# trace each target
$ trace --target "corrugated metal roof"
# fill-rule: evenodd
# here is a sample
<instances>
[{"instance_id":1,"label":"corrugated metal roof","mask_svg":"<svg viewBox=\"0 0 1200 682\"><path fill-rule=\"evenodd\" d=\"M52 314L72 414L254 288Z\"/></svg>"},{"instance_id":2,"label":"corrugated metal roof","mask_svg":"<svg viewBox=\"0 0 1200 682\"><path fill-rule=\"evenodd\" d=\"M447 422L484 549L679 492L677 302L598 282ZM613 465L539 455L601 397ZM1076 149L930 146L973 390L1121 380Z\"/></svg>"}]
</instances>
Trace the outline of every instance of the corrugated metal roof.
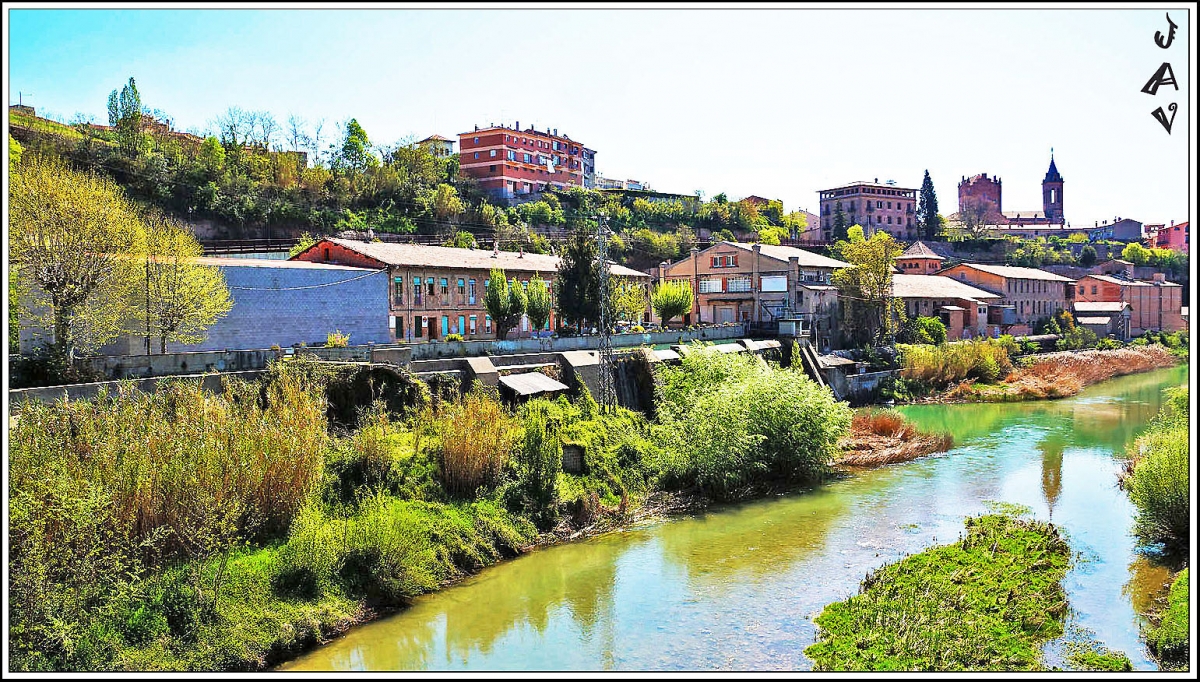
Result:
<instances>
[{"instance_id":1,"label":"corrugated metal roof","mask_svg":"<svg viewBox=\"0 0 1200 682\"><path fill-rule=\"evenodd\" d=\"M367 242L335 238L329 238L324 240L390 265L397 265L487 270L496 267L509 271L552 273L557 271L561 258L554 255L502 251L496 252L486 249L469 249L401 243ZM615 276L649 279L649 274L618 265L610 263L610 273ZM311 248L317 248L320 243Z\"/></svg>"},{"instance_id":2,"label":"corrugated metal roof","mask_svg":"<svg viewBox=\"0 0 1200 682\"><path fill-rule=\"evenodd\" d=\"M499 382L522 396L536 395L537 393L564 391L570 387L539 372L529 372L531 373L513 374L499 377Z\"/></svg>"}]
</instances>

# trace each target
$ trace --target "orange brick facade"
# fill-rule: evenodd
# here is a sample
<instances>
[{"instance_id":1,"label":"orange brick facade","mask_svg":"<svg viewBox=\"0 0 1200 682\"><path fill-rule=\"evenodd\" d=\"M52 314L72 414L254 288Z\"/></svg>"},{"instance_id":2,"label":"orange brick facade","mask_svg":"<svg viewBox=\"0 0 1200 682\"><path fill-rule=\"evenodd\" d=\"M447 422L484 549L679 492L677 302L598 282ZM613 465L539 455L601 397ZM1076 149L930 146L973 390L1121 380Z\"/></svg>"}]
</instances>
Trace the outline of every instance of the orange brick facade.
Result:
<instances>
[{"instance_id":1,"label":"orange brick facade","mask_svg":"<svg viewBox=\"0 0 1200 682\"><path fill-rule=\"evenodd\" d=\"M1130 304L1130 333L1135 337L1147 331L1165 331L1172 332L1187 329L1187 324L1182 315L1182 287L1178 284L1162 281L1125 281L1105 276L1087 275L1076 282L1076 300L1083 301L1125 302Z\"/></svg>"},{"instance_id":2,"label":"orange brick facade","mask_svg":"<svg viewBox=\"0 0 1200 682\"><path fill-rule=\"evenodd\" d=\"M388 270L390 328L395 339L418 342L442 339L450 333L461 334L465 340L496 339L495 325L484 307L484 296L490 275L490 270L479 269L389 265L331 242L323 242L297 256L297 260L338 264ZM532 331L527 319L523 318L516 328L508 331L508 338L530 337ZM505 273L510 280L515 278L526 287L534 272L508 269ZM556 271L535 273L550 284L554 281ZM553 310L545 329L556 329L557 319Z\"/></svg>"},{"instance_id":3,"label":"orange brick facade","mask_svg":"<svg viewBox=\"0 0 1200 682\"><path fill-rule=\"evenodd\" d=\"M1015 335L1031 334L1035 322L1064 310L1069 310L1074 297L1074 282L1049 279L1031 276L1008 276L985 271L967 264L961 264L936 273L940 276L950 277L999 295L1001 299L991 304L992 312L997 311L996 306L1009 304L1014 308L1015 322L1006 332ZM997 325L996 318L991 318L988 325ZM1026 270L1023 268L1013 268L1013 270Z\"/></svg>"}]
</instances>

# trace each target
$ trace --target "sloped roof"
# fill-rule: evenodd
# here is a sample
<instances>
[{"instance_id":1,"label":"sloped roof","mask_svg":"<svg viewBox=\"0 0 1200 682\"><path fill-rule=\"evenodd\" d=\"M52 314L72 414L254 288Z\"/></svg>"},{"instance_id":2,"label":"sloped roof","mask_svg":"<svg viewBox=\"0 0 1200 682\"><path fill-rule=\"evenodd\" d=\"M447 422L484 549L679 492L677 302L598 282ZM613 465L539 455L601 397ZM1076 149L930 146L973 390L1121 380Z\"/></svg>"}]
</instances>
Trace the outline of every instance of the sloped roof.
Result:
<instances>
[{"instance_id":1,"label":"sloped roof","mask_svg":"<svg viewBox=\"0 0 1200 682\"><path fill-rule=\"evenodd\" d=\"M969 263L964 263L954 267L967 267L1006 278L1044 280L1066 282L1074 282L1074 280L1051 273L1040 269L1015 266L988 265Z\"/></svg>"},{"instance_id":2,"label":"sloped roof","mask_svg":"<svg viewBox=\"0 0 1200 682\"><path fill-rule=\"evenodd\" d=\"M325 263L279 259L251 258L241 258L214 256L202 256L189 259L195 263L201 265L224 267L244 267L294 269L331 270L360 272L371 272L371 268L365 268Z\"/></svg>"},{"instance_id":3,"label":"sloped roof","mask_svg":"<svg viewBox=\"0 0 1200 682\"><path fill-rule=\"evenodd\" d=\"M557 271L561 258L556 255L527 253L520 255L516 252L500 251L494 255L491 249L469 249L401 243L366 242L336 238L326 238L309 248L316 248L323 242L330 242L389 265L398 265L469 269L487 269L498 267L508 271L551 273ZM648 279L651 275L609 262L610 272L613 276Z\"/></svg>"},{"instance_id":4,"label":"sloped roof","mask_svg":"<svg viewBox=\"0 0 1200 682\"><path fill-rule=\"evenodd\" d=\"M511 389L518 394L524 396L534 395L539 393L564 391L570 389L566 385L540 372L528 372L530 373L513 374L499 377L499 383Z\"/></svg>"},{"instance_id":5,"label":"sloped roof","mask_svg":"<svg viewBox=\"0 0 1200 682\"><path fill-rule=\"evenodd\" d=\"M760 245L762 255L781 261L786 262L792 257L797 257L799 265L808 267L841 268L853 267L851 264L793 247L769 245ZM753 251L753 244L736 242L719 242L723 244L730 245L748 251Z\"/></svg>"},{"instance_id":6,"label":"sloped roof","mask_svg":"<svg viewBox=\"0 0 1200 682\"><path fill-rule=\"evenodd\" d=\"M1111 322L1111 317L1087 316L1089 317L1080 317L1076 318L1076 323L1087 325L1109 325Z\"/></svg>"},{"instance_id":7,"label":"sloped roof","mask_svg":"<svg viewBox=\"0 0 1200 682\"><path fill-rule=\"evenodd\" d=\"M446 142L454 142L454 141L444 137L437 134L434 134L420 141L421 142L433 141Z\"/></svg>"},{"instance_id":8,"label":"sloped roof","mask_svg":"<svg viewBox=\"0 0 1200 682\"><path fill-rule=\"evenodd\" d=\"M1077 301L1072 305L1076 311L1082 313L1088 313L1111 312L1118 313L1127 308L1131 307L1128 302L1121 302L1099 301L1092 302L1086 301Z\"/></svg>"},{"instance_id":9,"label":"sloped roof","mask_svg":"<svg viewBox=\"0 0 1200 682\"><path fill-rule=\"evenodd\" d=\"M921 241L917 241L907 248L897 259L908 258L919 258L944 260L946 259L936 253L927 245Z\"/></svg>"},{"instance_id":10,"label":"sloped roof","mask_svg":"<svg viewBox=\"0 0 1200 682\"><path fill-rule=\"evenodd\" d=\"M975 300L998 299L1002 296L972 286L951 278L937 275L925 275L897 274L892 277L893 291L893 296L900 298L958 298Z\"/></svg>"}]
</instances>

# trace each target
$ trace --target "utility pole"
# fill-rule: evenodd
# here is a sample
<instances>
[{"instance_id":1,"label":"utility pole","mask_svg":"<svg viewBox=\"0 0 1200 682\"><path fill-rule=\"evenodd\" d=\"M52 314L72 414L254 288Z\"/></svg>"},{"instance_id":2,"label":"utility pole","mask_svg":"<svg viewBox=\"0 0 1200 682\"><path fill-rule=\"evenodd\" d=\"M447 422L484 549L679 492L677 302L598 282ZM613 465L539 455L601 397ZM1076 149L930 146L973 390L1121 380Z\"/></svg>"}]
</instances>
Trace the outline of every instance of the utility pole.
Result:
<instances>
[{"instance_id":1,"label":"utility pole","mask_svg":"<svg viewBox=\"0 0 1200 682\"><path fill-rule=\"evenodd\" d=\"M597 272L599 283L599 309L600 313L599 328L599 344L600 396L598 401L602 411L612 412L616 405L614 381L614 363L610 335L611 317L608 303L609 289L609 268L607 260L607 232L605 218L602 214L597 221Z\"/></svg>"}]
</instances>

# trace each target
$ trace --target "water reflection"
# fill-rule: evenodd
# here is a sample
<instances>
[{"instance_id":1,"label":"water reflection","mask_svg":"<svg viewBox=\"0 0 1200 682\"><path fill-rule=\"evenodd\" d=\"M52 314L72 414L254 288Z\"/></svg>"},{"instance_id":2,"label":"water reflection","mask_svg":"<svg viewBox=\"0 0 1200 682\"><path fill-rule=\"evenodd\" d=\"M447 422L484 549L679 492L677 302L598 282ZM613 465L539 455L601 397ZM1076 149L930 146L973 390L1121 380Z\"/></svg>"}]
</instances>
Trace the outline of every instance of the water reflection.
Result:
<instances>
[{"instance_id":1,"label":"water reflection","mask_svg":"<svg viewBox=\"0 0 1200 682\"><path fill-rule=\"evenodd\" d=\"M876 567L935 544L951 542L962 532L962 517L984 511L987 499L1023 504L1062 528L1081 557L1063 582L1078 621L1107 646L1127 652L1137 669L1154 669L1138 640L1139 616L1153 600L1167 573L1138 558L1130 529L1132 506L1115 484L1119 453L1160 407L1162 388L1186 380L1186 367L1108 381L1072 399L1039 403L902 407L921 427L952 431L957 446L946 454L858 473L806 493L750 503L536 552L487 570L457 586L423 598L397 616L363 627L287 666L285 670L798 670L812 666L801 653L816 635L811 618L827 604L853 594L864 575Z\"/></svg>"}]
</instances>

